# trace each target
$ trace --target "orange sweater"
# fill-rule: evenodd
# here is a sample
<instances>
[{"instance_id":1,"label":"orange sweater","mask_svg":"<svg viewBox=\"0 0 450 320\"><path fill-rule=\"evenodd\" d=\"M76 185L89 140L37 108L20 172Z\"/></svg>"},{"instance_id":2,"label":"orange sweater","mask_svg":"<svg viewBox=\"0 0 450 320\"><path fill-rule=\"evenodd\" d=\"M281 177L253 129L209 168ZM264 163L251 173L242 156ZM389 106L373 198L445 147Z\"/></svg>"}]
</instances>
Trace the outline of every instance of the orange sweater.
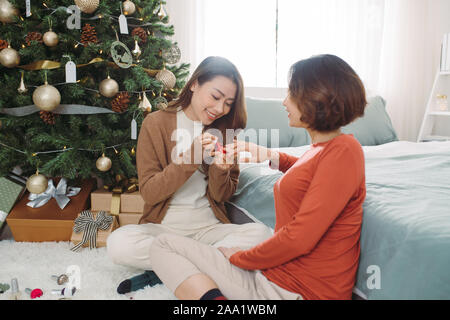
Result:
<instances>
[{"instance_id":1,"label":"orange sweater","mask_svg":"<svg viewBox=\"0 0 450 320\"><path fill-rule=\"evenodd\" d=\"M279 170L285 173L274 186L274 192L276 219L275 232L272 237L251 249L238 252L229 259L231 263L244 269L259 270L271 281L288 290L302 295L304 299L351 299L360 255L360 235L363 211L362 206L366 195L364 156L361 146L353 136L343 134L327 142L314 144L302 157L298 158L280 153Z\"/></svg>"}]
</instances>

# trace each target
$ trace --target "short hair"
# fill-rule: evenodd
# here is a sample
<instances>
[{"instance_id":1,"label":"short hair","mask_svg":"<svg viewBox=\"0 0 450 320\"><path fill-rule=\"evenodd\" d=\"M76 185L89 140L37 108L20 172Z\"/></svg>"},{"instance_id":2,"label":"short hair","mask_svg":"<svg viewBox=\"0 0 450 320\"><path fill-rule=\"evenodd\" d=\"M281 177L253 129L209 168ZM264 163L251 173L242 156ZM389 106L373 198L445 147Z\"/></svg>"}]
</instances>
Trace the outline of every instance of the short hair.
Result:
<instances>
[{"instance_id":1,"label":"short hair","mask_svg":"<svg viewBox=\"0 0 450 320\"><path fill-rule=\"evenodd\" d=\"M354 70L342 59L333 55L326 54L316 56L296 62L290 69L289 89L289 93L293 101L295 101L302 115L300 120L308 125L311 129L322 132L328 132L336 130L350 123L359 117L364 115L364 110L367 104L365 88L361 80Z\"/></svg>"}]
</instances>

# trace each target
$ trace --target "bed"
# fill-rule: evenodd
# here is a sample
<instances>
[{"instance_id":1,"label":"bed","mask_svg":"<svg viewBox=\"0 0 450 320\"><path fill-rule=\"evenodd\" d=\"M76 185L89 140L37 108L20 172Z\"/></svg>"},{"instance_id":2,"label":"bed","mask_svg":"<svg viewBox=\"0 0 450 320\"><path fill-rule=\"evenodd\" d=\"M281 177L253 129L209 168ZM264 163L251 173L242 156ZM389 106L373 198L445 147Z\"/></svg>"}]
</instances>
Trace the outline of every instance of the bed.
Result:
<instances>
[{"instance_id":1,"label":"bed","mask_svg":"<svg viewBox=\"0 0 450 320\"><path fill-rule=\"evenodd\" d=\"M361 254L354 293L364 299L450 299L450 142L436 142L418 143L399 141L395 136L389 137L392 125L384 119L384 125L390 128L377 138L383 143L366 143L364 135L372 139L379 133L367 131L367 127L363 126L365 132L356 132L349 129L346 133L352 133L362 143L366 161L366 179L367 193L363 208L363 221L361 233ZM230 200L230 204L245 212L248 216L273 228L275 224L273 185L282 173L269 168L268 163L241 165L241 173L237 191ZM279 150L300 157L309 147L307 142L300 146L290 147L279 146ZM366 114L364 121L376 122ZM355 124L353 129L357 128L362 124ZM382 106L383 117L387 116ZM385 101L377 98L379 103Z\"/></svg>"}]
</instances>

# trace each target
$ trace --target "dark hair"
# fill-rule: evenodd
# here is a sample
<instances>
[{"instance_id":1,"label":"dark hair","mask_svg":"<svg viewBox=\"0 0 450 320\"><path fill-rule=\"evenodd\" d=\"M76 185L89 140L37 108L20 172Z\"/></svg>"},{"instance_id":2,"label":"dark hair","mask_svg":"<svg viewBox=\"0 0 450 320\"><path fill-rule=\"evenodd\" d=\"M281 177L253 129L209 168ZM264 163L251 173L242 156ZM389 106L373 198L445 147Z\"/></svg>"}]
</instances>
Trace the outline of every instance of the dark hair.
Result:
<instances>
[{"instance_id":1,"label":"dark hair","mask_svg":"<svg viewBox=\"0 0 450 320\"><path fill-rule=\"evenodd\" d=\"M233 81L236 86L236 95L229 113L216 120L209 125L204 127L204 132L210 129L217 129L221 131L223 141L221 141L224 145L225 141L229 144L232 137L228 137L226 129L235 129L235 136L238 132L237 129L245 129L247 122L247 114L243 81L241 76L235 65L223 57L211 56L202 61L196 69L189 80L185 85L176 100L172 101L166 111L174 112L180 106L184 109L190 105L193 93L190 89L196 80L200 86L218 76L223 76ZM206 175L206 180L208 177L208 166L204 161L201 167L202 172Z\"/></svg>"},{"instance_id":2,"label":"dark hair","mask_svg":"<svg viewBox=\"0 0 450 320\"><path fill-rule=\"evenodd\" d=\"M289 93L291 97L296 103L302 115L300 120L308 125L311 129L323 132L328 132L336 130L350 123L364 114L364 110L367 103L365 89L361 80L354 70L343 60L336 56L327 54L314 56L297 62L290 68Z\"/></svg>"},{"instance_id":3,"label":"dark hair","mask_svg":"<svg viewBox=\"0 0 450 320\"><path fill-rule=\"evenodd\" d=\"M235 99L232 105L230 112L222 117L216 120L210 125L205 127L205 131L210 128L216 128L220 130L225 134L225 129L243 129L246 127L247 119L247 114L245 100L244 87L242 78L238 70L233 63L223 57L212 56L203 60L194 72L180 93L177 99L171 102L168 109L176 109L179 105L183 108L188 107L191 102L193 93L190 89L196 80L200 86L218 76L223 76L228 78L234 82L237 88Z\"/></svg>"}]
</instances>

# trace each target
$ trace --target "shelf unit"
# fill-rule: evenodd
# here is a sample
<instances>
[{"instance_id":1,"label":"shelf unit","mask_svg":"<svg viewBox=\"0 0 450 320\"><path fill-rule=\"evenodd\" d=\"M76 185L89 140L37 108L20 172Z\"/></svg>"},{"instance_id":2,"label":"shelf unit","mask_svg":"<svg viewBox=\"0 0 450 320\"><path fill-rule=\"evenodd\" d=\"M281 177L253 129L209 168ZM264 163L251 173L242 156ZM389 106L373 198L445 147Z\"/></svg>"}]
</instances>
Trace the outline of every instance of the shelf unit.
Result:
<instances>
[{"instance_id":1,"label":"shelf unit","mask_svg":"<svg viewBox=\"0 0 450 320\"><path fill-rule=\"evenodd\" d=\"M441 134L436 130L435 126L437 118L444 118L448 123L450 129L450 109L445 111L439 110L436 105L436 98L438 94L448 95L447 96L450 100L450 71L442 72L438 69L428 102L422 123L417 142L434 141L450 141L450 134Z\"/></svg>"}]
</instances>

